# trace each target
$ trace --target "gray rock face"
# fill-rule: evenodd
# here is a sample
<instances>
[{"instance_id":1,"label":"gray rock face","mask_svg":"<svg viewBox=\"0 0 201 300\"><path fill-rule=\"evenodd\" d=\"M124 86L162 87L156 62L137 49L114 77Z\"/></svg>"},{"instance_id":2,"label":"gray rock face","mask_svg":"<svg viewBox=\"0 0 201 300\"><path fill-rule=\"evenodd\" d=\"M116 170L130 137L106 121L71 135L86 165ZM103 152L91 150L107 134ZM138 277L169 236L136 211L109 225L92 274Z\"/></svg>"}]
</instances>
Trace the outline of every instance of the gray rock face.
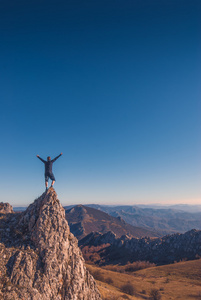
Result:
<instances>
[{"instance_id":1,"label":"gray rock face","mask_svg":"<svg viewBox=\"0 0 201 300\"><path fill-rule=\"evenodd\" d=\"M13 209L11 205L8 203L6 203L0 202L0 214L2 214L13 213Z\"/></svg>"},{"instance_id":2,"label":"gray rock face","mask_svg":"<svg viewBox=\"0 0 201 300\"><path fill-rule=\"evenodd\" d=\"M65 212L61 205L53 188L51 188L26 209L28 210L21 214L14 214L1 221L1 228L6 228L10 231L1 231L0 258L0 298L6 299L47 300L97 300L101 299L100 295L93 278L86 269L81 252L77 244L77 240L70 232L68 224L65 218Z\"/></svg>"}]
</instances>

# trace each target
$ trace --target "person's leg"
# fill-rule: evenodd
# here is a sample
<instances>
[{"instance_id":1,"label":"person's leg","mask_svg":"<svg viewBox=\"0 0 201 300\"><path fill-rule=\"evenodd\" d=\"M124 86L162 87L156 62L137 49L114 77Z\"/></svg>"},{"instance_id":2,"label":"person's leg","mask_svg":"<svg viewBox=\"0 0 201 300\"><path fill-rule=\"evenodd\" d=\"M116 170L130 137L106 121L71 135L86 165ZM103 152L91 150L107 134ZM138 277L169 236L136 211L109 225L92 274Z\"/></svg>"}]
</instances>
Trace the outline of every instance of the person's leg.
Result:
<instances>
[{"instance_id":1,"label":"person's leg","mask_svg":"<svg viewBox=\"0 0 201 300\"><path fill-rule=\"evenodd\" d=\"M50 178L52 181L51 186L52 188L55 182L55 178L53 173L51 175L50 173Z\"/></svg>"},{"instance_id":2,"label":"person's leg","mask_svg":"<svg viewBox=\"0 0 201 300\"><path fill-rule=\"evenodd\" d=\"M55 180L53 180L51 184L51 186L52 188L55 182Z\"/></svg>"},{"instance_id":3,"label":"person's leg","mask_svg":"<svg viewBox=\"0 0 201 300\"><path fill-rule=\"evenodd\" d=\"M48 183L49 177L46 173L45 175L45 180L46 192L48 188Z\"/></svg>"}]
</instances>

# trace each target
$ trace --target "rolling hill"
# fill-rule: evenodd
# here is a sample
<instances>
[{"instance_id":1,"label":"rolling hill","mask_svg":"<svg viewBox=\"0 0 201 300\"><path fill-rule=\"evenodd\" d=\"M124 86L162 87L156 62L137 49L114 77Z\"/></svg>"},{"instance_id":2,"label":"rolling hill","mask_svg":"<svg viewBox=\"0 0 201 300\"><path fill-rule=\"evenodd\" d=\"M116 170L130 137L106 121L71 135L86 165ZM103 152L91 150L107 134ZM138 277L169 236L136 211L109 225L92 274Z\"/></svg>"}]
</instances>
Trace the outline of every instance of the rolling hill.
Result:
<instances>
[{"instance_id":1,"label":"rolling hill","mask_svg":"<svg viewBox=\"0 0 201 300\"><path fill-rule=\"evenodd\" d=\"M201 259L194 261L190 261L175 263L170 265L158 266L132 272L126 272L122 270L118 270L119 266L114 266L112 267L118 271L109 270L110 266L101 268L93 265L87 265L87 267L94 276L96 280L103 299L113 300L128 299L132 300L139 299L150 299L150 293L154 290L158 291L161 300L172 300L181 299L186 300L201 299ZM122 285L129 284L133 286L134 291L134 295L130 295L122 292Z\"/></svg>"}]
</instances>

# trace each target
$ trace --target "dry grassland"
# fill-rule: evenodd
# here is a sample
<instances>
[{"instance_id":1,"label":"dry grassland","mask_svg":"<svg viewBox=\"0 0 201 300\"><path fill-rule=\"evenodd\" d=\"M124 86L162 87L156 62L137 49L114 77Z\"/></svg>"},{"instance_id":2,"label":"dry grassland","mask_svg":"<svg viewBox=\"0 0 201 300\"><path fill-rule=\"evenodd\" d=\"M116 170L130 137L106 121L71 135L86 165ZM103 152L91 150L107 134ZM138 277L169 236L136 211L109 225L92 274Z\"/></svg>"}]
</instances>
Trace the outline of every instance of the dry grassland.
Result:
<instances>
[{"instance_id":1,"label":"dry grassland","mask_svg":"<svg viewBox=\"0 0 201 300\"><path fill-rule=\"evenodd\" d=\"M91 265L87 265L87 267L91 273L96 275L98 286L102 295L103 299L111 300L136 299L149 299L151 290L155 289L159 290L161 296L161 300L173 300L180 299L184 300L197 299L201 299L201 258L200 260L181 262L170 265L160 266L137 271L130 274L120 273ZM121 292L121 286L128 283L134 286L135 293L134 297Z\"/></svg>"}]
</instances>

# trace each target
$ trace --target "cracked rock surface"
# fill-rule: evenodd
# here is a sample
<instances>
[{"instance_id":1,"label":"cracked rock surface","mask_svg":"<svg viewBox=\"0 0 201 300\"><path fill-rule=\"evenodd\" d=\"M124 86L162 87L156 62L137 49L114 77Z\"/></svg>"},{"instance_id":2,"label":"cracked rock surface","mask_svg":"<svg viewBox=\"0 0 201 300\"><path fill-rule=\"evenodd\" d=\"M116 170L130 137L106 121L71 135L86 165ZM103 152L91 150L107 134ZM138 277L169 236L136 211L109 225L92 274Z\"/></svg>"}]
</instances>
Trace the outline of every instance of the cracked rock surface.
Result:
<instances>
[{"instance_id":1,"label":"cracked rock surface","mask_svg":"<svg viewBox=\"0 0 201 300\"><path fill-rule=\"evenodd\" d=\"M12 300L16 299L37 300L99 300L101 298L94 279L86 269L83 257L77 243L77 239L70 232L68 224L65 218L65 212L58 199L54 189L50 188L47 192L37 199L22 213L8 213L0 214L0 299Z\"/></svg>"}]
</instances>

